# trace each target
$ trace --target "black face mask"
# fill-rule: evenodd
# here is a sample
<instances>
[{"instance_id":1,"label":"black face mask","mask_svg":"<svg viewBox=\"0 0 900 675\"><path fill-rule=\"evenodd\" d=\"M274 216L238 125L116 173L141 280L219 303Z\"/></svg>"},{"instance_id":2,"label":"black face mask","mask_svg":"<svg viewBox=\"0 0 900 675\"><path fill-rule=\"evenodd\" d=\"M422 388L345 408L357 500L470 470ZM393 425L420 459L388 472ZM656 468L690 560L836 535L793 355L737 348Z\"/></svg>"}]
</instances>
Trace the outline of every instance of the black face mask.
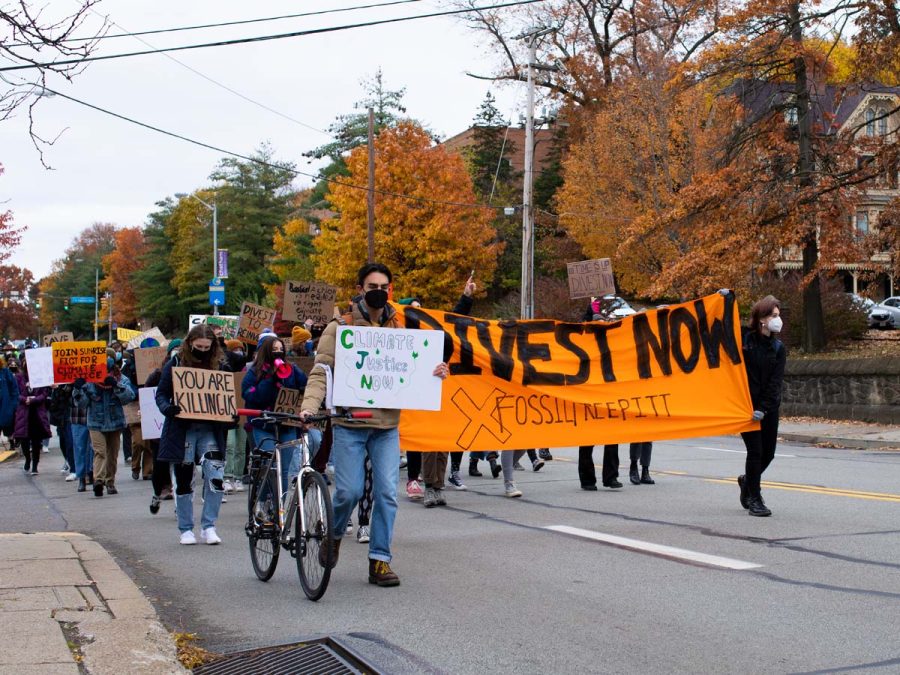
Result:
<instances>
[{"instance_id":1,"label":"black face mask","mask_svg":"<svg viewBox=\"0 0 900 675\"><path fill-rule=\"evenodd\" d=\"M283 361L285 357L285 352L272 352L271 356L273 360L277 360L279 359Z\"/></svg>"},{"instance_id":2,"label":"black face mask","mask_svg":"<svg viewBox=\"0 0 900 675\"><path fill-rule=\"evenodd\" d=\"M387 305L388 299L388 292L381 289L373 289L366 292L364 297L366 305L370 308L375 309L382 309Z\"/></svg>"},{"instance_id":3,"label":"black face mask","mask_svg":"<svg viewBox=\"0 0 900 675\"><path fill-rule=\"evenodd\" d=\"M193 358L203 362L208 362L212 354L212 350L210 349L204 351L191 347L190 351Z\"/></svg>"}]
</instances>

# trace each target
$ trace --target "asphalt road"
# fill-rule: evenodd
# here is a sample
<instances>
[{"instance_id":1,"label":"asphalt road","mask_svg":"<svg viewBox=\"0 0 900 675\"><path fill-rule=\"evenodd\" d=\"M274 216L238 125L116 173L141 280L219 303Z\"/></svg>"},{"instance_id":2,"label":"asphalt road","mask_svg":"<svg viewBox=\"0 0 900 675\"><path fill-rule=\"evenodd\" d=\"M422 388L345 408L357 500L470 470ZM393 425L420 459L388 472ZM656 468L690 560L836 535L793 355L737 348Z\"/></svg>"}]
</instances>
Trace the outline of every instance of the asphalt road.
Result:
<instances>
[{"instance_id":1,"label":"asphalt road","mask_svg":"<svg viewBox=\"0 0 900 675\"><path fill-rule=\"evenodd\" d=\"M283 554L274 578L266 584L253 577L243 528L245 500L236 494L223 506L219 529L224 545L180 547L171 501L154 517L148 511L150 483L132 481L128 472L120 472L119 495L97 499L61 479L59 454L44 455L39 478L24 477L17 461L0 465L0 531L76 530L88 534L106 546L147 593L170 628L198 633L207 647L216 651L287 642L318 634L340 635L387 672L621 673L900 672L900 487L900 453L781 445L763 491L774 517L752 518L740 507L735 479L744 461L739 437L656 443L652 459L656 486L626 486L619 491L584 492L578 487L574 448L559 449L541 472L517 473L523 499L506 499L499 479L468 478L469 491L449 493L450 507L427 510L402 498L395 534L394 567L403 581L399 588L383 589L367 584L366 548L347 538L326 596L316 604L304 599L293 559ZM648 543L681 549L647 549ZM627 470L627 447L622 448L623 469Z\"/></svg>"}]
</instances>

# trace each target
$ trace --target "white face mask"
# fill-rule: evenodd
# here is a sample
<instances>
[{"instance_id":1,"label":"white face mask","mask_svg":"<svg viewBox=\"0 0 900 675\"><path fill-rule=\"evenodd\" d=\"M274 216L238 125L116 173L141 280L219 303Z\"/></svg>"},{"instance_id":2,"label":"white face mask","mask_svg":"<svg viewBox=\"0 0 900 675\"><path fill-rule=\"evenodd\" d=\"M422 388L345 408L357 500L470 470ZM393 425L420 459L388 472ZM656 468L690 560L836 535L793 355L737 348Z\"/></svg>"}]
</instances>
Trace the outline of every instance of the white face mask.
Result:
<instances>
[{"instance_id":1,"label":"white face mask","mask_svg":"<svg viewBox=\"0 0 900 675\"><path fill-rule=\"evenodd\" d=\"M783 323L780 317L777 316L772 318L768 321L768 328L771 333L780 333L783 327Z\"/></svg>"}]
</instances>

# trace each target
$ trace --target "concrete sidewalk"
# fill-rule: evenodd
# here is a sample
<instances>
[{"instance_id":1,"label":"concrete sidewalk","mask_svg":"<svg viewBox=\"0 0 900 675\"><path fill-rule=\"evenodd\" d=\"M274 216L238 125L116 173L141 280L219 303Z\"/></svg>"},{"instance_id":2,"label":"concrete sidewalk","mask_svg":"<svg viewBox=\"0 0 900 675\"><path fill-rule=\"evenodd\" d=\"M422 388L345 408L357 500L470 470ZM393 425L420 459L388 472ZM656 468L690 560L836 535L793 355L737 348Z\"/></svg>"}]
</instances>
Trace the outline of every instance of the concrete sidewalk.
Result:
<instances>
[{"instance_id":1,"label":"concrete sidewalk","mask_svg":"<svg viewBox=\"0 0 900 675\"><path fill-rule=\"evenodd\" d=\"M153 607L102 546L81 533L0 534L0 633L6 637L0 644L0 672L117 674L187 673L177 660L173 639L160 622Z\"/></svg>"},{"instance_id":2,"label":"concrete sidewalk","mask_svg":"<svg viewBox=\"0 0 900 675\"><path fill-rule=\"evenodd\" d=\"M779 436L786 441L815 444L828 444L833 447L863 449L896 448L900 449L900 426L873 424L850 421L801 418L783 418L779 425Z\"/></svg>"}]
</instances>

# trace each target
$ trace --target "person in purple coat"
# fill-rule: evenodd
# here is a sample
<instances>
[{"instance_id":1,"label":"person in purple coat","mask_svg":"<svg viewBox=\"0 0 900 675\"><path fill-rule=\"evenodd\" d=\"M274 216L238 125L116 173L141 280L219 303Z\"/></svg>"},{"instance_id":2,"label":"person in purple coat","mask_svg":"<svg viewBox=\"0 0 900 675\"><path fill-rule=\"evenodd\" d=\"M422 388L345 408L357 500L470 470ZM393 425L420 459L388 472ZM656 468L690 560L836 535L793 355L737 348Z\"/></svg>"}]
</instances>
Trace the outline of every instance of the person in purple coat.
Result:
<instances>
[{"instance_id":1,"label":"person in purple coat","mask_svg":"<svg viewBox=\"0 0 900 675\"><path fill-rule=\"evenodd\" d=\"M22 361L20 370L16 375L19 392L19 404L15 413L14 436L18 441L23 451L25 458L24 470L26 474L37 475L44 440L50 438L51 434L47 404L51 392L49 387L32 388L28 382L27 361L27 351Z\"/></svg>"}]
</instances>

